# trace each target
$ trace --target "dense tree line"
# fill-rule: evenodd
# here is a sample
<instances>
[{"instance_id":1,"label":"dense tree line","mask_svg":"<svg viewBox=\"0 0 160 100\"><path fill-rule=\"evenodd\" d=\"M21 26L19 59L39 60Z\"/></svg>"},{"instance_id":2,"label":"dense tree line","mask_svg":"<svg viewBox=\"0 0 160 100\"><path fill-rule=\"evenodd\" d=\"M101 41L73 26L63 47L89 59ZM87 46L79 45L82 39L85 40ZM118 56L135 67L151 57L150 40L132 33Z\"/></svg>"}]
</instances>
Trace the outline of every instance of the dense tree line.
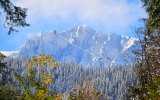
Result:
<instances>
[{"instance_id":1,"label":"dense tree line","mask_svg":"<svg viewBox=\"0 0 160 100\"><path fill-rule=\"evenodd\" d=\"M116 100L121 98L127 98L126 93L127 95L127 85L125 84L133 84L135 83L137 78L134 72L133 71L132 66L120 66L100 67L84 67L76 64L72 62L58 62L58 67L54 69L50 69L48 66L47 69L48 73L50 73L54 74L54 78L52 79L53 83L54 84L49 85L49 89L57 91L56 90L60 93L64 93L65 97L66 98L67 98L70 92L75 87L80 85L80 83L89 78L96 82L96 86L99 91L107 95L107 98L109 98L112 100ZM31 61L31 59L26 57L22 57L20 58L13 58L7 59L8 65L9 66L14 69L15 72L22 76L26 76L27 74L27 70L26 61Z\"/></svg>"}]
</instances>

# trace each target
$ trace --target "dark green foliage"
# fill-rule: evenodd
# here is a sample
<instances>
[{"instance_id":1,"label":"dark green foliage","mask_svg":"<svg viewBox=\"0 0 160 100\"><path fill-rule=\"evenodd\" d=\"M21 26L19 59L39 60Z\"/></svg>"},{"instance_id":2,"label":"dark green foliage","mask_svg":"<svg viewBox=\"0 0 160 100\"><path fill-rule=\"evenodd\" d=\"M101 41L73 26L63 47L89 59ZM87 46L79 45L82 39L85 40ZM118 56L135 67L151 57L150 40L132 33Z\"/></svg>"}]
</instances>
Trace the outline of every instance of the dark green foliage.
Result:
<instances>
[{"instance_id":1,"label":"dark green foliage","mask_svg":"<svg viewBox=\"0 0 160 100\"><path fill-rule=\"evenodd\" d=\"M160 60L159 56L160 52L160 38L158 33L157 32L149 31L150 33L150 35L148 35L148 28L139 28L135 31L143 38L140 39L139 37L139 39L141 46L142 46L141 51L135 50L134 52L137 57L136 59L137 61L135 65L135 73L137 73L138 77L138 83L134 84L136 85L131 86L129 90L130 96L132 99L141 100L151 100L149 99L155 100L159 100L160 98L160 87L157 85L160 85L159 81L158 81L160 77ZM157 99L152 99L155 98Z\"/></svg>"},{"instance_id":2,"label":"dark green foliage","mask_svg":"<svg viewBox=\"0 0 160 100\"><path fill-rule=\"evenodd\" d=\"M140 0L142 1L144 5L143 6L145 7L146 11L149 16L148 20L146 24L147 28L151 29L155 30L153 29L158 29L160 33L160 0Z\"/></svg>"},{"instance_id":3,"label":"dark green foliage","mask_svg":"<svg viewBox=\"0 0 160 100\"><path fill-rule=\"evenodd\" d=\"M9 77L12 71L13 70L9 67L8 67L6 62L3 62L3 61L5 57L5 55L0 52L0 76L1 74L0 81L0 85L2 86L3 84L3 86L11 83L12 81L13 80Z\"/></svg>"},{"instance_id":4,"label":"dark green foliage","mask_svg":"<svg viewBox=\"0 0 160 100\"><path fill-rule=\"evenodd\" d=\"M142 0L143 3L147 13L148 13L149 17L148 19L143 19L144 23L146 26L147 27L139 28L136 31L136 32L139 36L140 37L139 40L142 47L141 51L135 50L135 52L134 52L137 57L137 61L135 66L136 68L135 72L137 73L138 77L138 83L130 87L129 92L131 99L142 100L160 100L160 56L159 58L160 50L160 0Z\"/></svg>"},{"instance_id":5,"label":"dark green foliage","mask_svg":"<svg viewBox=\"0 0 160 100\"><path fill-rule=\"evenodd\" d=\"M0 6L3 10L6 15L6 21L4 25L4 27L10 28L9 29L8 34L12 34L10 33L14 31L18 32L19 31L15 28L29 26L29 24L27 24L25 20L27 15L26 14L27 10L26 8L22 8L15 6L8 0L0 0Z\"/></svg>"},{"instance_id":6,"label":"dark green foliage","mask_svg":"<svg viewBox=\"0 0 160 100\"><path fill-rule=\"evenodd\" d=\"M9 77L12 71L12 69L8 67L6 62L3 62L3 61L5 57L5 55L1 53L0 54L0 76L1 74L0 81L0 100L12 100L16 99L16 97L18 94L19 93L17 89L17 91L14 90L13 83L12 79Z\"/></svg>"},{"instance_id":7,"label":"dark green foliage","mask_svg":"<svg viewBox=\"0 0 160 100\"><path fill-rule=\"evenodd\" d=\"M131 86L129 90L130 94L130 98L132 99L141 100L159 100L160 98L160 86L159 88L160 82L160 78L156 78L156 79L149 83L144 85L145 86L141 86L141 84L137 84L137 86Z\"/></svg>"},{"instance_id":8,"label":"dark green foliage","mask_svg":"<svg viewBox=\"0 0 160 100\"><path fill-rule=\"evenodd\" d=\"M16 91L15 92L14 87L10 86L0 86L0 100L16 100L18 95L19 95L19 91L18 90Z\"/></svg>"}]
</instances>

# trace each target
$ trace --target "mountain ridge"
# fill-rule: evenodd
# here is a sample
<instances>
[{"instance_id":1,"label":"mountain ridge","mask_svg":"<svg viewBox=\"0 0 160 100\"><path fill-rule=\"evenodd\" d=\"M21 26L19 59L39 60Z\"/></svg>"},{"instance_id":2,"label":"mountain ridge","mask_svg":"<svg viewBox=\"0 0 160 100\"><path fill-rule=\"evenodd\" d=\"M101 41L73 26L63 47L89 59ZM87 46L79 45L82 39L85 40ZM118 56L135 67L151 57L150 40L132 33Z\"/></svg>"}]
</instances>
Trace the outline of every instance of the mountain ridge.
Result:
<instances>
[{"instance_id":1,"label":"mountain ridge","mask_svg":"<svg viewBox=\"0 0 160 100\"><path fill-rule=\"evenodd\" d=\"M86 25L82 25L80 26L74 25L73 27L68 30L59 33L55 30L48 32L42 32L38 33L40 34L34 35L26 41L26 42L20 49L18 53L12 55L19 57L24 56L31 56L43 53L52 55L56 60L61 61L67 61L74 62L81 65L86 66L101 66L103 67L108 66L114 64L123 64L125 63L122 56L124 54L132 51L133 47L138 47L137 45L138 43L136 38L125 36L121 36L114 33L109 33L108 35L95 30Z\"/></svg>"}]
</instances>

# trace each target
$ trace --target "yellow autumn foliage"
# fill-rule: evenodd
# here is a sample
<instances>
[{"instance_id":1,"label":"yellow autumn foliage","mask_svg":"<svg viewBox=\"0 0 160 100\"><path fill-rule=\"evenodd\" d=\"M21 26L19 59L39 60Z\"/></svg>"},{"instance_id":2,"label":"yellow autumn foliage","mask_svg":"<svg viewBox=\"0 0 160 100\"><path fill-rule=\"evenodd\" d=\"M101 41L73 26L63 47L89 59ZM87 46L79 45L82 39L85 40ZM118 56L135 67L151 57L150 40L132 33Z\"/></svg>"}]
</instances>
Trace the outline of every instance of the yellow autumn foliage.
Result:
<instances>
[{"instance_id":1,"label":"yellow autumn foliage","mask_svg":"<svg viewBox=\"0 0 160 100\"><path fill-rule=\"evenodd\" d=\"M28 67L28 76L24 77L22 77L19 75L18 74L14 74L16 80L19 81L20 85L20 88L25 90L21 96L18 97L25 100L46 100L44 99L51 100L63 100L61 99L65 96L63 94L57 95L53 94L55 95L49 94L49 93L53 92L49 90L48 85L48 84L52 84L52 79L54 76L54 75L47 72L46 67L52 67L50 68L57 67L57 64L56 64L54 59L50 56L46 56L43 54L38 55L40 56L33 56L31 62L26 62L26 64ZM35 92L34 95L32 92L30 88L33 88ZM33 70L36 68L38 71L38 72Z\"/></svg>"},{"instance_id":2,"label":"yellow autumn foliage","mask_svg":"<svg viewBox=\"0 0 160 100\"><path fill-rule=\"evenodd\" d=\"M48 79L43 81L45 82L43 83L47 84L51 84L52 82L52 80L50 79Z\"/></svg>"}]
</instances>

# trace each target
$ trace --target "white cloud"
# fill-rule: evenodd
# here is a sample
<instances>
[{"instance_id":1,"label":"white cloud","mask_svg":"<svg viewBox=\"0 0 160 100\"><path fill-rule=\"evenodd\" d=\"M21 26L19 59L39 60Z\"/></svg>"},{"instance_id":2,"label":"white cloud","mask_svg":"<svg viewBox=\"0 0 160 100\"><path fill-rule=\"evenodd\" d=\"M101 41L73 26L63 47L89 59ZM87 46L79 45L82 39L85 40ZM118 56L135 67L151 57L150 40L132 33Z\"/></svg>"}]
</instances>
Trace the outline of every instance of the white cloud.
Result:
<instances>
[{"instance_id":1,"label":"white cloud","mask_svg":"<svg viewBox=\"0 0 160 100\"><path fill-rule=\"evenodd\" d=\"M107 26L110 25L110 27L118 26L123 27L128 27L128 25L131 25L135 23L139 18L144 17L145 14L144 9L141 8L141 2L137 3L127 3L126 0L16 0L15 3L17 5L23 7L28 8L28 17L30 21L36 23L41 20L46 21L55 21L59 19L65 22L68 22L77 20L80 22L84 22L84 24L86 24L85 22L91 22L96 24L100 23Z\"/></svg>"},{"instance_id":2,"label":"white cloud","mask_svg":"<svg viewBox=\"0 0 160 100\"><path fill-rule=\"evenodd\" d=\"M12 3L16 5L24 8L28 8L27 17L27 22L32 25L31 26L27 28L22 28L19 33L15 35L11 37L5 38L5 41L7 41L8 45L10 44L11 46L5 46L3 47L14 48L19 48L26 40L28 38L33 34L39 33L41 31L48 31L55 28L57 30L63 31L68 28L72 25L76 23L79 24L86 24L90 26L95 29L97 29L105 33L114 32L118 34L125 35L129 35L130 30L129 25L134 26L139 18L146 17L146 16L145 12L143 8L141 8L142 5L140 0L11 0ZM1 31L4 28L0 27ZM4 43L4 41L2 38L3 42L1 43Z\"/></svg>"}]
</instances>

